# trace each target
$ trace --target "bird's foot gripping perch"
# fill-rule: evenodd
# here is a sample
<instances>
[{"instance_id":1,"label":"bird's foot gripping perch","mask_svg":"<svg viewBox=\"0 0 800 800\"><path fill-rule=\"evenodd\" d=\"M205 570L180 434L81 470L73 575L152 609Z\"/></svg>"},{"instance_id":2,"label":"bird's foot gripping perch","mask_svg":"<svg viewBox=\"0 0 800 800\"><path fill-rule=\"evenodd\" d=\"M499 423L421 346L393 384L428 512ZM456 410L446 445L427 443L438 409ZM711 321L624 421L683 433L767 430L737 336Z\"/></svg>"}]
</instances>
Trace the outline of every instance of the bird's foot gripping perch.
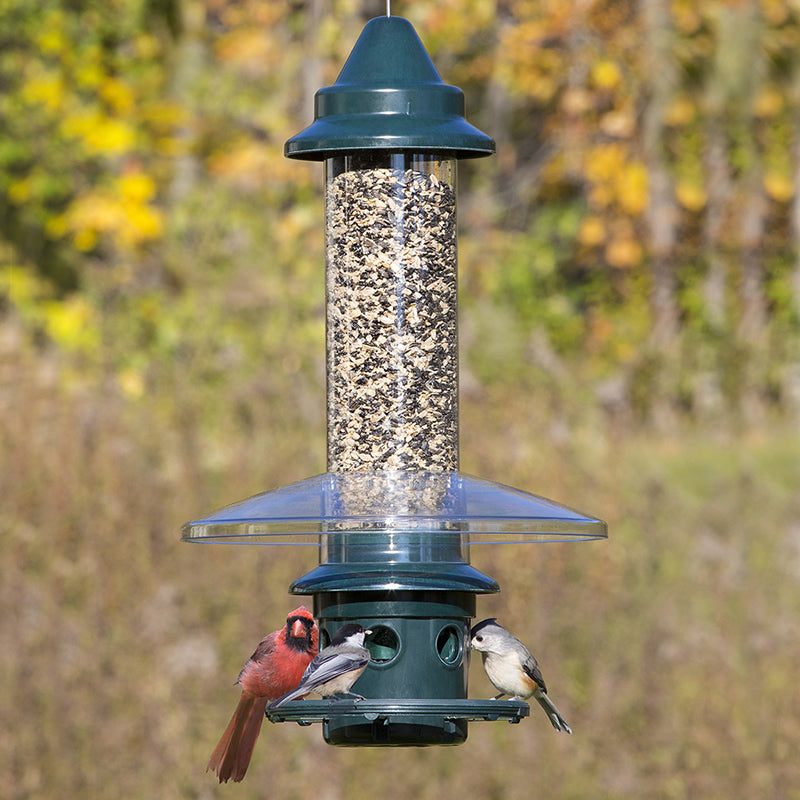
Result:
<instances>
[{"instance_id":1,"label":"bird's foot gripping perch","mask_svg":"<svg viewBox=\"0 0 800 800\"><path fill-rule=\"evenodd\" d=\"M344 692L339 692L331 697L331 701L335 701L344 699L349 698L353 700L353 702L363 701L367 699L364 696L350 691L346 691Z\"/></svg>"},{"instance_id":2,"label":"bird's foot gripping perch","mask_svg":"<svg viewBox=\"0 0 800 800\"><path fill-rule=\"evenodd\" d=\"M360 701L366 701L365 697L350 691L341 691L331 695L327 695L323 698L328 700L328 708L332 711L336 710L336 706L346 700L350 700L353 705L357 704Z\"/></svg>"}]
</instances>

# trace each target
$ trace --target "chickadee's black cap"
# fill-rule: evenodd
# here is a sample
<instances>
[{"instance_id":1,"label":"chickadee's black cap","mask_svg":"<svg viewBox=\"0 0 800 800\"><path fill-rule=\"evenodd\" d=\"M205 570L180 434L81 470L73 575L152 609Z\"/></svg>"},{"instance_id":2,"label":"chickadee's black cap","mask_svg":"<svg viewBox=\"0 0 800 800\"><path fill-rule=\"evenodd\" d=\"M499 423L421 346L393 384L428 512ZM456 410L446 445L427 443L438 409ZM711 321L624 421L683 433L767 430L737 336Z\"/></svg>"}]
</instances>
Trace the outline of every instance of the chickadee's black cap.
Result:
<instances>
[{"instance_id":1,"label":"chickadee's black cap","mask_svg":"<svg viewBox=\"0 0 800 800\"><path fill-rule=\"evenodd\" d=\"M359 633L363 633L366 629L361 625L357 623L346 623L337 630L331 641L331 645L343 644L349 637Z\"/></svg>"}]
</instances>

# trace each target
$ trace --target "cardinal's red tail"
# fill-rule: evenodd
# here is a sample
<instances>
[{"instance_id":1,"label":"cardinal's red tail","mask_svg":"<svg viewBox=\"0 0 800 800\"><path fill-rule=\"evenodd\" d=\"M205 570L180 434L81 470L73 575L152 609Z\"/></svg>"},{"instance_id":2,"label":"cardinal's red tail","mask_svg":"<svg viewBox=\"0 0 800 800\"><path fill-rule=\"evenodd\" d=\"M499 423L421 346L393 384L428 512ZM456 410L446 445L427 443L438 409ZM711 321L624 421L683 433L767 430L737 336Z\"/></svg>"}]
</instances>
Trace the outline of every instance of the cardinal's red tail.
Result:
<instances>
[{"instance_id":1,"label":"cardinal's red tail","mask_svg":"<svg viewBox=\"0 0 800 800\"><path fill-rule=\"evenodd\" d=\"M265 711L268 698L255 696L243 691L236 709L224 733L210 759L207 768L215 770L220 782L227 782L231 777L235 783L241 781L245 776L265 715Z\"/></svg>"}]
</instances>

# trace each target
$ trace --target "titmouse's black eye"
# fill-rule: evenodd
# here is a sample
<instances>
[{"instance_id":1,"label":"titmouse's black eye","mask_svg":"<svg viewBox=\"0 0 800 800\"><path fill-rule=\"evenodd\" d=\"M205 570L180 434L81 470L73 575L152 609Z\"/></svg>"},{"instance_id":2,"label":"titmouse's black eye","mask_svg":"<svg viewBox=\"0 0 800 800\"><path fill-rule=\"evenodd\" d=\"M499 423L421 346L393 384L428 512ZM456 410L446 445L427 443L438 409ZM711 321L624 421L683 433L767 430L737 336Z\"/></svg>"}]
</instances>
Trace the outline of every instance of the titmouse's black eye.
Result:
<instances>
[{"instance_id":1,"label":"titmouse's black eye","mask_svg":"<svg viewBox=\"0 0 800 800\"><path fill-rule=\"evenodd\" d=\"M476 635L478 636L475 636L476 641L481 642L483 641L483 637L480 635Z\"/></svg>"}]
</instances>

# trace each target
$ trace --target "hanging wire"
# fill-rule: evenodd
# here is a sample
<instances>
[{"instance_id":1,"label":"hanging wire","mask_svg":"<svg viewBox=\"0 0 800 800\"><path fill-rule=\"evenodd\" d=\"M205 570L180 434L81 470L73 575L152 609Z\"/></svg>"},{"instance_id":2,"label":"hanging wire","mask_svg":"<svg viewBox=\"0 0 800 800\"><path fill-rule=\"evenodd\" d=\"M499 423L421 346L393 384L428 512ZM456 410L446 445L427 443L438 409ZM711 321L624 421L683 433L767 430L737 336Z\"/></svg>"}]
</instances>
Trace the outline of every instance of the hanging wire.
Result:
<instances>
[{"instance_id":1,"label":"hanging wire","mask_svg":"<svg viewBox=\"0 0 800 800\"><path fill-rule=\"evenodd\" d=\"M391 0L386 0L386 16L389 17L391 16Z\"/></svg>"}]
</instances>

